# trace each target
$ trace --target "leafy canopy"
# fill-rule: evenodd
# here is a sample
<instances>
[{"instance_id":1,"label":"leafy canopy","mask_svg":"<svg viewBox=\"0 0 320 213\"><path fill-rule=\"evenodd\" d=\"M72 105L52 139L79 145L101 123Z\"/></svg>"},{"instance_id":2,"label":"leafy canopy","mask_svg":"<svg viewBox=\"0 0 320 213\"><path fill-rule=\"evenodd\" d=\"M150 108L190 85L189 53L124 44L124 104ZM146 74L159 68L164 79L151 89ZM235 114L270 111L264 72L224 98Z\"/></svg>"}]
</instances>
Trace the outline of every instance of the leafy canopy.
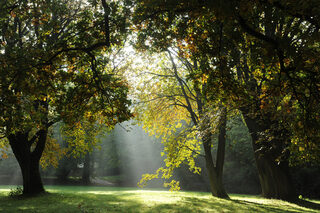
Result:
<instances>
[{"instance_id":1,"label":"leafy canopy","mask_svg":"<svg viewBox=\"0 0 320 213\"><path fill-rule=\"evenodd\" d=\"M130 102L127 98L128 87L126 83L118 73L116 68L110 63L111 55L118 49L126 35L124 31L127 11L122 3L118 8L115 0L108 4L104 1L89 2L80 0L74 1L61 0L47 1L36 0L32 1L19 1L8 0L0 2L0 95L0 137L7 137L12 134L21 133L27 134L31 142L39 131L48 128L57 122L62 121L69 125L74 125L83 120L93 123L97 121L111 128L117 123L128 119L131 115L128 108ZM47 143L47 149L54 149L54 143Z\"/></svg>"},{"instance_id":2,"label":"leafy canopy","mask_svg":"<svg viewBox=\"0 0 320 213\"><path fill-rule=\"evenodd\" d=\"M297 0L275 1L268 0L264 1L188 1L183 0L175 1L149 1L139 0L136 7L134 19L138 33L137 46L144 49L162 50L175 43L180 44L180 49L185 50L184 56L191 57L195 55L208 59L201 71L208 76L208 93L214 97L216 93L215 88L220 88L225 95L223 100L235 108L242 109L246 108L247 114L259 120L269 126L261 134L266 136L268 142L279 140L284 141L289 147L292 163L319 163L319 137L320 117L319 96L320 92L319 77L319 47L320 5L318 1L301 1ZM200 80L201 75L194 75L194 80ZM288 150L286 148L283 153L278 154L285 156Z\"/></svg>"}]
</instances>

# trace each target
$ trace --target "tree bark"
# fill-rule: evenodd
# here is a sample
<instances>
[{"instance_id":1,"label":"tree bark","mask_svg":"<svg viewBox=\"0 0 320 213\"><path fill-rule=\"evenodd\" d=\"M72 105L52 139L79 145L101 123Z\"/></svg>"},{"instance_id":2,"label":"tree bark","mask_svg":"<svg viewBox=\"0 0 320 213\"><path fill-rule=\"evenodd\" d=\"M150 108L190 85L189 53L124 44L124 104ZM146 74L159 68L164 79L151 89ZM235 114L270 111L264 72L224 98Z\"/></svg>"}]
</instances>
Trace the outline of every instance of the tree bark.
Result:
<instances>
[{"instance_id":1,"label":"tree bark","mask_svg":"<svg viewBox=\"0 0 320 213\"><path fill-rule=\"evenodd\" d=\"M20 167L22 172L23 180L23 194L36 194L41 193L45 191L43 185L40 174L39 167L39 161L36 160L31 158L30 160L19 162Z\"/></svg>"},{"instance_id":2,"label":"tree bark","mask_svg":"<svg viewBox=\"0 0 320 213\"><path fill-rule=\"evenodd\" d=\"M283 200L292 201L297 199L297 195L293 184L291 178L289 168L288 159L282 159L278 163L276 160L283 148L284 142L278 139L278 140L270 142L271 141L261 141L259 134L265 130L266 128L259 122L258 118L252 118L245 112L243 116L252 138L252 144L253 148L259 176L262 193L262 196L266 198L280 199Z\"/></svg>"},{"instance_id":3,"label":"tree bark","mask_svg":"<svg viewBox=\"0 0 320 213\"><path fill-rule=\"evenodd\" d=\"M209 175L210 187L212 195L221 198L229 198L229 197L225 190L223 183L223 169L225 154L226 129L226 109L224 108L223 107L222 111L219 124L219 132L217 152L216 166L214 166L213 158L212 155L211 151L212 139L212 135L209 131L208 133L203 139L203 145L205 153L206 167Z\"/></svg>"},{"instance_id":4,"label":"tree bark","mask_svg":"<svg viewBox=\"0 0 320 213\"><path fill-rule=\"evenodd\" d=\"M90 166L91 168L90 164L91 160L90 153L86 153L85 157L83 170L82 177L82 183L85 185L89 185L90 183L90 177L91 171Z\"/></svg>"},{"instance_id":5,"label":"tree bark","mask_svg":"<svg viewBox=\"0 0 320 213\"><path fill-rule=\"evenodd\" d=\"M224 188L222 180L222 174L220 173L218 173L217 169L214 165L212 156L211 151L211 145L204 141L204 144L203 144L205 152L206 167L208 172L209 177L210 185L211 192L213 196L221 198L229 198Z\"/></svg>"},{"instance_id":6,"label":"tree bark","mask_svg":"<svg viewBox=\"0 0 320 213\"><path fill-rule=\"evenodd\" d=\"M194 95L196 98L198 114L201 119L198 118L192 106L191 101L186 91L190 91L190 88L187 87L182 78L179 77L177 68L173 58L169 50L168 52L174 71L174 75L180 86L181 90L186 102L185 106L188 111L190 115L191 119L195 126L199 126L199 121L202 120L201 128L203 129L202 134L204 134L202 141L205 153L205 158L206 166L208 173L209 177L210 187L212 195L221 198L229 198L224 188L222 179L223 169L225 150L225 135L226 131L225 127L226 123L226 109L223 107L219 126L220 128L219 139L217 151L217 167L214 166L213 158L211 153L212 139L212 134L210 131L210 120L204 114L204 104L202 101L205 96L206 98L205 91L201 92L200 88L195 87L196 94ZM197 60L194 63L194 68L197 69ZM224 135L221 138L220 135ZM203 88L205 87L203 84Z\"/></svg>"},{"instance_id":7,"label":"tree bark","mask_svg":"<svg viewBox=\"0 0 320 213\"><path fill-rule=\"evenodd\" d=\"M8 137L10 145L17 160L21 169L23 180L23 195L32 195L41 193L45 191L43 185L41 178L39 167L40 158L41 158L44 148L47 135L47 132L43 130L40 130L37 135L37 145L32 152L31 149L32 142L28 140L28 133L19 132L15 134L12 134Z\"/></svg>"},{"instance_id":8,"label":"tree bark","mask_svg":"<svg viewBox=\"0 0 320 213\"><path fill-rule=\"evenodd\" d=\"M223 108L221 114L219 124L219 133L218 140L217 155L216 164L218 176L222 184L223 167L224 165L225 153L226 135L226 131L227 113L226 108Z\"/></svg>"}]
</instances>

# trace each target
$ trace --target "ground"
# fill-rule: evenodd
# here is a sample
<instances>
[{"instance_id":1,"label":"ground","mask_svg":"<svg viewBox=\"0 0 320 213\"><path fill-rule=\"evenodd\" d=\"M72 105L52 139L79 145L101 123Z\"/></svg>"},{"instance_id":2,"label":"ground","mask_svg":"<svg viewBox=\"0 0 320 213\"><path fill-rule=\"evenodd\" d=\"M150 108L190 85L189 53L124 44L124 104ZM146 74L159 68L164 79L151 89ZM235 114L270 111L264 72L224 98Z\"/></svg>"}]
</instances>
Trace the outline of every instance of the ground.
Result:
<instances>
[{"instance_id":1,"label":"ground","mask_svg":"<svg viewBox=\"0 0 320 213\"><path fill-rule=\"evenodd\" d=\"M25 198L11 198L7 196L10 191L10 186L0 186L0 212L27 212L52 212L56 213L85 212L133 212L181 212L185 213L190 212L233 212L274 212L278 213L285 212L319 212L320 201L311 201L314 203L308 203L307 207L278 200L263 199L257 196L243 195L230 195L230 200L219 199L212 197L209 193L199 192L171 192L160 190L138 190L134 188L102 187L60 186L48 186L46 188L49 193L41 196Z\"/></svg>"}]
</instances>

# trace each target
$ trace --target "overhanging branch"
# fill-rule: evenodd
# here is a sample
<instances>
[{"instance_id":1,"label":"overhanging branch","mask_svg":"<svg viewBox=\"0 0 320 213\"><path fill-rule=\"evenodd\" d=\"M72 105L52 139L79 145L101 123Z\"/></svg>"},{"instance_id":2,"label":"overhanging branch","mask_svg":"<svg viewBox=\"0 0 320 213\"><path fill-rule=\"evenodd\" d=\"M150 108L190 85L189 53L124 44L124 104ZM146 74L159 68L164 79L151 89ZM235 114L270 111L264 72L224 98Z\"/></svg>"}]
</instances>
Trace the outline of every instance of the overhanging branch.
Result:
<instances>
[{"instance_id":1,"label":"overhanging branch","mask_svg":"<svg viewBox=\"0 0 320 213\"><path fill-rule=\"evenodd\" d=\"M247 24L245 20L242 16L238 15L238 21L240 25L245 31L246 32L256 38L266 42L272 45L276 48L278 48L278 43L277 41L273 39L268 36L256 31Z\"/></svg>"}]
</instances>

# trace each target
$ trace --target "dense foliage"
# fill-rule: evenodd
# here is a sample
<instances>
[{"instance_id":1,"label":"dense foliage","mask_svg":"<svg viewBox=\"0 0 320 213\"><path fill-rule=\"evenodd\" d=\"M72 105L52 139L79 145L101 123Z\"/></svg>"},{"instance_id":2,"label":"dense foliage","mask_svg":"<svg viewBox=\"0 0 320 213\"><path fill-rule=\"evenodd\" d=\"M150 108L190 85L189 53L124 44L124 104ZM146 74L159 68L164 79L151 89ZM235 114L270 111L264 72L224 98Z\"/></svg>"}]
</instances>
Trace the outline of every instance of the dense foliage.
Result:
<instances>
[{"instance_id":1,"label":"dense foliage","mask_svg":"<svg viewBox=\"0 0 320 213\"><path fill-rule=\"evenodd\" d=\"M292 164L312 164L317 165L319 161L319 116L319 18L320 4L315 1L244 1L146 1L142 0L137 2L134 21L138 33L136 45L138 48L162 51L169 47L179 46L178 54L193 60L202 59L199 68L199 73L189 77L197 82L205 79L207 86L206 93L211 96L211 100L217 98L231 108L238 110L242 114L250 132L262 189L263 196L284 199L296 199L289 172L288 161Z\"/></svg>"},{"instance_id":2,"label":"dense foliage","mask_svg":"<svg viewBox=\"0 0 320 213\"><path fill-rule=\"evenodd\" d=\"M127 93L128 89L126 83L116 75L115 69L109 61L112 53L116 48L115 44L120 44L125 35L123 31L126 12L114 2L107 4L105 0L91 3L83 1L14 1L9 0L1 2L0 26L1 32L0 38L1 42L0 50L1 72L1 98L0 131L1 137L7 138L14 153L22 168L24 179L24 193L32 192L32 186L28 189L27 182L39 182L39 177L30 179L30 170L35 170L44 150L49 146L56 147L47 141L48 128L57 122L62 121L70 125L76 125L83 121L93 122L98 121L110 127L129 118L130 114L128 107ZM31 175L38 172L32 171ZM41 186L38 191L42 191Z\"/></svg>"},{"instance_id":3,"label":"dense foliage","mask_svg":"<svg viewBox=\"0 0 320 213\"><path fill-rule=\"evenodd\" d=\"M195 1L143 1L137 1L135 21L138 32L137 46L141 48L148 48L160 50L174 44L180 44L180 53L192 58L196 55L206 57L206 61L200 69L200 74L192 77L196 79L206 77L210 85L209 90L214 96L218 93L223 93L227 99L235 103L235 107L241 109L246 108L251 117L259 118L261 120L269 120L270 125L263 131L270 141L272 137L289 138L292 163L317 163L319 154L319 55L319 16L320 4L316 1L221 1L217 2ZM222 88L218 92L216 88Z\"/></svg>"},{"instance_id":4,"label":"dense foliage","mask_svg":"<svg viewBox=\"0 0 320 213\"><path fill-rule=\"evenodd\" d=\"M24 193L37 193L43 191L39 170L39 163L45 166L56 165L62 154L71 153L89 159L87 154L97 143L99 131L106 127L109 131L118 123L131 118L127 94L131 85L133 97L139 104L134 107L136 116L150 134L161 138L164 145L165 166L160 168L155 174L146 174L142 181L161 176L166 179L172 179L174 170L186 163L195 174L201 170L196 164L196 157L204 155L211 185L213 196L227 197L222 182L222 175L225 151L227 120L235 115L241 116L249 131L263 197L293 200L297 198L288 166L317 166L320 162L320 76L319 72L320 54L320 3L316 0L263 0L257 1L239 0L222 1L184 0L87 0L68 1L64 0L3 0L0 4L0 152L4 159L10 146L21 167L24 180ZM138 50L152 57L141 67L135 65L131 67L122 63L128 58L120 52L127 39ZM50 137L53 124L63 121L68 146L61 148L58 142ZM165 184L178 190L178 182L174 180ZM212 155L212 149L217 149L216 163ZM217 144L213 143L214 136L218 137ZM133 72L137 73L139 78L132 77ZM127 80L135 82L129 86ZM246 147L239 146L237 152Z\"/></svg>"}]
</instances>

